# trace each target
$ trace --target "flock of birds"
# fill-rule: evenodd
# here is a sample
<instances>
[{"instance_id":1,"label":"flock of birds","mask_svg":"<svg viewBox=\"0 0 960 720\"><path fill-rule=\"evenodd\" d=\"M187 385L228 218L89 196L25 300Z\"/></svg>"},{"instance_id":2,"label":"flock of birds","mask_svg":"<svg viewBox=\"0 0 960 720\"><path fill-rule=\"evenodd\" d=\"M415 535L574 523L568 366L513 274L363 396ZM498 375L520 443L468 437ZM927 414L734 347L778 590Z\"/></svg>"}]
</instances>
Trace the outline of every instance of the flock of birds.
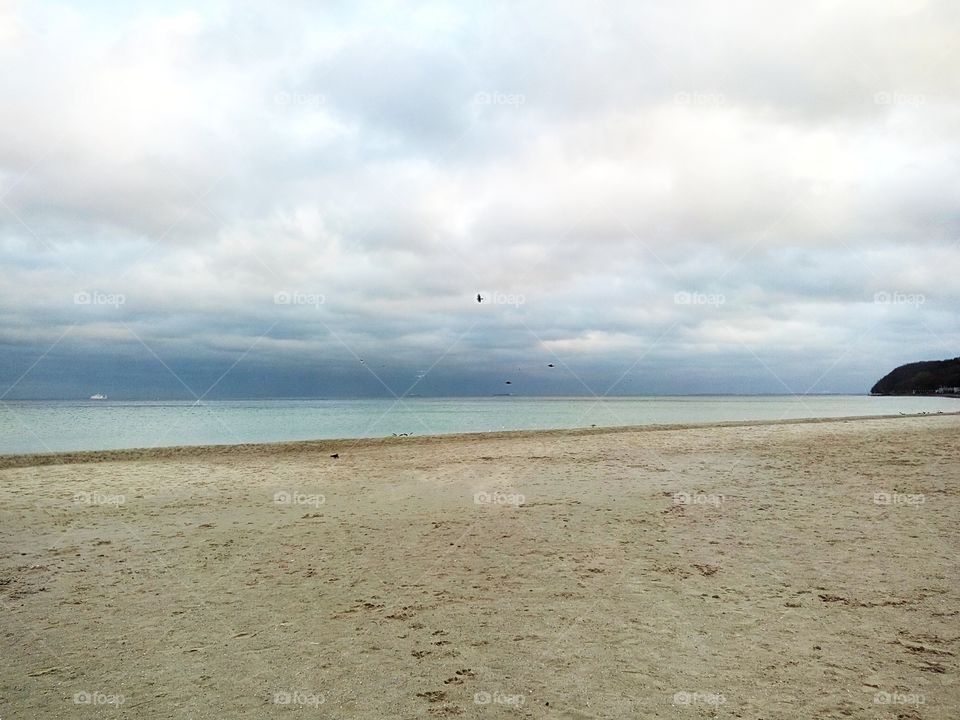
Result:
<instances>
[{"instance_id":1,"label":"flock of birds","mask_svg":"<svg viewBox=\"0 0 960 720\"><path fill-rule=\"evenodd\" d=\"M478 293L476 296L476 302L481 304L484 300L482 294ZM547 363L546 367L551 368L555 368L555 363ZM418 379L422 378L425 374L422 370L418 375ZM503 384L509 385L513 384L511 380L506 380ZM360 363L364 365L366 364L363 358L358 358ZM385 367L385 365L381 365L380 367ZM517 368L518 372L521 368Z\"/></svg>"},{"instance_id":2,"label":"flock of birds","mask_svg":"<svg viewBox=\"0 0 960 720\"><path fill-rule=\"evenodd\" d=\"M412 433L405 433L392 433L392 437L406 437L412 435ZM481 293L476 294L476 303L482 303L484 299ZM339 459L339 453L330 454L331 459ZM546 367L551 368L555 368L555 363L547 363ZM510 380L505 380L503 384L510 385L514 383ZM362 358L358 358L360 364L365 365L365 360ZM418 379L423 377L425 373L421 371L418 375ZM517 368L518 372L522 368ZM595 428L595 425L590 426ZM381 367L385 367L383 364Z\"/></svg>"},{"instance_id":3,"label":"flock of birds","mask_svg":"<svg viewBox=\"0 0 960 720\"><path fill-rule=\"evenodd\" d=\"M481 293L476 294L476 303L482 303L484 299ZM503 383L510 386L513 381L507 380ZM548 363L547 366L549 368L553 368L556 366L552 363ZM520 369L518 367L518 372Z\"/></svg>"}]
</instances>

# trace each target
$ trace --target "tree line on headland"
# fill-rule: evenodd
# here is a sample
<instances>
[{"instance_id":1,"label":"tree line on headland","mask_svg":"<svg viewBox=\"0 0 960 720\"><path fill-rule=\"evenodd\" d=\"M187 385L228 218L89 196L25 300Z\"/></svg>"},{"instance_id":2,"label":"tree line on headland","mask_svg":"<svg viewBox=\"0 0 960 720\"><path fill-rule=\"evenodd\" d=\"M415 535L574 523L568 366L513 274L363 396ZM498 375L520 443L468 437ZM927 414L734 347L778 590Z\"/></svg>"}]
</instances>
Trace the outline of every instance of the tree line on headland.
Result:
<instances>
[{"instance_id":1,"label":"tree line on headland","mask_svg":"<svg viewBox=\"0 0 960 720\"><path fill-rule=\"evenodd\" d=\"M960 396L960 357L946 360L914 362L897 367L878 381L871 390L871 394L882 395L929 395L936 394Z\"/></svg>"}]
</instances>

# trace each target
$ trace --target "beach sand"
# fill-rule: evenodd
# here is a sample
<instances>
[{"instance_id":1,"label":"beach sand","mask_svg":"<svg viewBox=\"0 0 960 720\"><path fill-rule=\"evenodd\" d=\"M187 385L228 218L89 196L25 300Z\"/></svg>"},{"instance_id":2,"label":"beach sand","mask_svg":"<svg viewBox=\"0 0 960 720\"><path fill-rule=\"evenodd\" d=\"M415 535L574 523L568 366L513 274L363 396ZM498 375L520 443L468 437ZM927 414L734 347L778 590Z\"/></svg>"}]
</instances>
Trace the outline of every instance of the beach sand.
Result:
<instances>
[{"instance_id":1,"label":"beach sand","mask_svg":"<svg viewBox=\"0 0 960 720\"><path fill-rule=\"evenodd\" d=\"M543 432L107 453L67 458L0 458L0 718L416 718L420 717L685 718L960 718L960 573L960 416L937 416L677 428Z\"/></svg>"}]
</instances>

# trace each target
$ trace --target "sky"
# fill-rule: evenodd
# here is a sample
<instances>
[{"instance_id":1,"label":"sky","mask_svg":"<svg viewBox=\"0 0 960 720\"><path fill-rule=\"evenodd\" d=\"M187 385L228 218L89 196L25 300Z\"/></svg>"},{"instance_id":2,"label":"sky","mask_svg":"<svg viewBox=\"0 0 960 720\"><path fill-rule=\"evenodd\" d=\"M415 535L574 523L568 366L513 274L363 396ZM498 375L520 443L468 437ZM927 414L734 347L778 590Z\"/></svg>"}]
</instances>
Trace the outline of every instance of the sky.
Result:
<instances>
[{"instance_id":1,"label":"sky","mask_svg":"<svg viewBox=\"0 0 960 720\"><path fill-rule=\"evenodd\" d=\"M960 355L960 5L952 0L763 0L636 2L60 2L0 0L0 399L84 398L96 392L129 399L531 394L536 395L863 392L897 364Z\"/></svg>"}]
</instances>

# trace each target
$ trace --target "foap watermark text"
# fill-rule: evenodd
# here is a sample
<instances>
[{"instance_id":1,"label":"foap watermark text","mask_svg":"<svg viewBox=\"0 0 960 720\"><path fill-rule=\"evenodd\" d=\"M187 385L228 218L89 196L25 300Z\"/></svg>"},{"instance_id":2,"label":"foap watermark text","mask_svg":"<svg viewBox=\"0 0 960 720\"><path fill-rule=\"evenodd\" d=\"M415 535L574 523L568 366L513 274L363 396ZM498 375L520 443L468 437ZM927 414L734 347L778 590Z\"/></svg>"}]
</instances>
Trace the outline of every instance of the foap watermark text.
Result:
<instances>
[{"instance_id":1,"label":"foap watermark text","mask_svg":"<svg viewBox=\"0 0 960 720\"><path fill-rule=\"evenodd\" d=\"M325 303L325 295L319 293L283 290L274 293L274 304L279 305L302 305L319 307Z\"/></svg>"},{"instance_id":2,"label":"foap watermark text","mask_svg":"<svg viewBox=\"0 0 960 720\"><path fill-rule=\"evenodd\" d=\"M126 298L124 294L118 293L106 293L98 291L80 291L73 294L73 302L77 305L84 305L103 306L118 307L125 304Z\"/></svg>"},{"instance_id":3,"label":"foap watermark text","mask_svg":"<svg viewBox=\"0 0 960 720\"><path fill-rule=\"evenodd\" d=\"M307 494L290 491L279 491L273 494L273 502L278 505L304 505L318 507L326 503L326 497L322 494Z\"/></svg>"},{"instance_id":4,"label":"foap watermark text","mask_svg":"<svg viewBox=\"0 0 960 720\"><path fill-rule=\"evenodd\" d=\"M497 491L492 493L488 492L479 492L474 494L474 503L478 505L507 505L517 507L525 503L525 495L518 493L505 493Z\"/></svg>"},{"instance_id":5,"label":"foap watermark text","mask_svg":"<svg viewBox=\"0 0 960 720\"><path fill-rule=\"evenodd\" d=\"M673 494L673 502L677 505L711 505L718 506L724 502L724 495L718 494L677 492Z\"/></svg>"},{"instance_id":6,"label":"foap watermark text","mask_svg":"<svg viewBox=\"0 0 960 720\"><path fill-rule=\"evenodd\" d=\"M516 694L512 695L503 693L499 691L490 692L486 691L481 691L474 694L474 703L477 705L486 705L493 704L520 707L524 705L525 700L525 696L521 694Z\"/></svg>"},{"instance_id":7,"label":"foap watermark text","mask_svg":"<svg viewBox=\"0 0 960 720\"><path fill-rule=\"evenodd\" d=\"M680 691L673 694L673 704L682 706L699 705L717 706L725 704L727 701L723 693Z\"/></svg>"},{"instance_id":8,"label":"foap watermark text","mask_svg":"<svg viewBox=\"0 0 960 720\"><path fill-rule=\"evenodd\" d=\"M89 691L84 690L74 693L73 698L74 704L93 705L109 705L120 706L124 704L126 698L121 694L109 694L98 691Z\"/></svg>"},{"instance_id":9,"label":"foap watermark text","mask_svg":"<svg viewBox=\"0 0 960 720\"><path fill-rule=\"evenodd\" d=\"M85 491L75 492L73 498L74 504L80 505L117 506L125 504L125 495L119 494L108 494L97 491L89 492Z\"/></svg>"},{"instance_id":10,"label":"foap watermark text","mask_svg":"<svg viewBox=\"0 0 960 720\"><path fill-rule=\"evenodd\" d=\"M274 693L273 698L274 705L295 705L317 707L325 703L325 696L321 694L302 692L304 691L280 691Z\"/></svg>"},{"instance_id":11,"label":"foap watermark text","mask_svg":"<svg viewBox=\"0 0 960 720\"><path fill-rule=\"evenodd\" d=\"M925 494L908 494L893 492L875 492L873 498L874 504L887 506L892 505L898 506L899 505L918 506L925 503Z\"/></svg>"},{"instance_id":12,"label":"foap watermark text","mask_svg":"<svg viewBox=\"0 0 960 720\"><path fill-rule=\"evenodd\" d=\"M685 291L679 291L674 294L674 303L678 305L695 305L717 307L725 304L726 300L724 294L714 293L708 293Z\"/></svg>"}]
</instances>

